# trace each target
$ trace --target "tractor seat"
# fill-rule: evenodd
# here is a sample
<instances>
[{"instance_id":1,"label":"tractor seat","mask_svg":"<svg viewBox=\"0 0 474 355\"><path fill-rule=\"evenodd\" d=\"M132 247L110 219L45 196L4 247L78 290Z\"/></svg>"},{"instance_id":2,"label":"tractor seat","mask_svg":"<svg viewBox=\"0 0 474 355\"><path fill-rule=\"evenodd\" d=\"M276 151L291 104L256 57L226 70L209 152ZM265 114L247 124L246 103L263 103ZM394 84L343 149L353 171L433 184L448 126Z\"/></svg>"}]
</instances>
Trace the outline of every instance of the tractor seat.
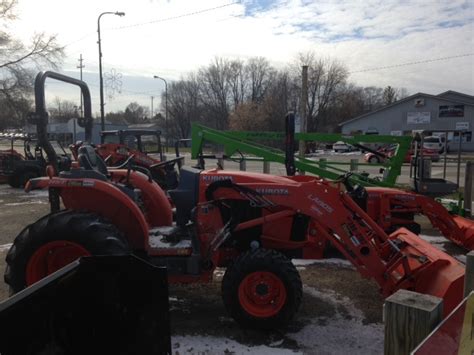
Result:
<instances>
[{"instance_id":1,"label":"tractor seat","mask_svg":"<svg viewBox=\"0 0 474 355\"><path fill-rule=\"evenodd\" d=\"M101 157L97 155L93 147L88 145L84 145L79 148L78 153L78 160L80 168L78 169L72 169L68 171L60 171L59 176L63 178L74 179L95 179L104 181L108 180L107 176L108 174L106 166Z\"/></svg>"},{"instance_id":2,"label":"tractor seat","mask_svg":"<svg viewBox=\"0 0 474 355\"><path fill-rule=\"evenodd\" d=\"M107 166L106 165L102 158L98 155L93 147L89 145L82 145L78 150L78 159L80 166L87 170L93 170L107 176L108 174Z\"/></svg>"}]
</instances>

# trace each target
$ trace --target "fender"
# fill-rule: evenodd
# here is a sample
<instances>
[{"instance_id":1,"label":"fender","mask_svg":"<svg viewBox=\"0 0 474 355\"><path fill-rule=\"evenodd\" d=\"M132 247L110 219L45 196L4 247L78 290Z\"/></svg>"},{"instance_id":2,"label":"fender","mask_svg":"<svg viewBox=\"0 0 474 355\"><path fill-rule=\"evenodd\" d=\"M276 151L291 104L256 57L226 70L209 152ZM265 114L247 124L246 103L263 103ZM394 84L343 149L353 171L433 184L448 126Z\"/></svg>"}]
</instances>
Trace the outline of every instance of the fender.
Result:
<instances>
[{"instance_id":1,"label":"fender","mask_svg":"<svg viewBox=\"0 0 474 355\"><path fill-rule=\"evenodd\" d=\"M57 177L50 178L44 177L40 178L31 179L25 188L27 192L34 189L54 188L58 190L64 205L66 209L88 211L96 213L112 222L126 237L132 249L146 250L148 246L148 239L149 227L146 219L140 209L134 201L118 188L109 182L93 179L68 179Z\"/></svg>"},{"instance_id":2,"label":"fender","mask_svg":"<svg viewBox=\"0 0 474 355\"><path fill-rule=\"evenodd\" d=\"M172 207L165 193L155 181L151 180L145 175L139 172L132 172L130 174L129 181L133 186L141 190L142 194L142 199L145 206L147 220L151 226L171 226L173 220L172 211ZM127 171L123 169L109 169L112 180L116 182L126 179Z\"/></svg>"}]
</instances>

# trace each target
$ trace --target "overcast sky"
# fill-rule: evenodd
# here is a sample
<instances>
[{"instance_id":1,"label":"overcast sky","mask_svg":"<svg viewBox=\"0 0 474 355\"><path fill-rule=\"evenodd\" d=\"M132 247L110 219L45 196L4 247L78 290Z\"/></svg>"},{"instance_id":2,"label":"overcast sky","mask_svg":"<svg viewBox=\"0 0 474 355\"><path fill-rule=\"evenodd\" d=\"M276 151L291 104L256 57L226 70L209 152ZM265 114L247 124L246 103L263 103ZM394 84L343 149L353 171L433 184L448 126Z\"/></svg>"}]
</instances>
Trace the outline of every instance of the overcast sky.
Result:
<instances>
[{"instance_id":1,"label":"overcast sky","mask_svg":"<svg viewBox=\"0 0 474 355\"><path fill-rule=\"evenodd\" d=\"M45 32L58 35L58 41L65 46L66 57L61 70L68 75L79 77L78 60L81 53L84 59L84 80L90 85L94 112L99 112L99 91L97 21L99 14L106 11L124 11L126 16L103 15L100 22L102 42L104 76L114 73L120 77L122 93L116 93L113 99L106 97L106 111L123 109L131 100L150 107L151 96L155 96L154 107L156 112L165 83L152 77L157 74L169 82L210 63L215 56L232 58L265 57L276 67L283 67L294 59L298 52L311 50L322 56L337 59L344 63L351 73L349 79L358 85L405 87L410 94L421 92L436 94L450 89L474 95L474 0L412 1L369 0L349 1L189 0L81 0L19 0L18 12L20 19L14 23L14 33L26 40L36 32ZM65 88L63 84L48 81L47 98L61 97L65 99L74 99L79 96L75 89Z\"/></svg>"}]
</instances>

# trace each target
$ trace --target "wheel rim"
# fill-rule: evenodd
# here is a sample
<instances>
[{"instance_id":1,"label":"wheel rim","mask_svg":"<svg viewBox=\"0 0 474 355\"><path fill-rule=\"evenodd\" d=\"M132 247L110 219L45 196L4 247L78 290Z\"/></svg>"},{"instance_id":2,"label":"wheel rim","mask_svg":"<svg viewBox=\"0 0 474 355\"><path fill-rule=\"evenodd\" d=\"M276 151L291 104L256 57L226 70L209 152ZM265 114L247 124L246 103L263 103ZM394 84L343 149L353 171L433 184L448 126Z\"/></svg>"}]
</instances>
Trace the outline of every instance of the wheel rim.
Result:
<instances>
[{"instance_id":1,"label":"wheel rim","mask_svg":"<svg viewBox=\"0 0 474 355\"><path fill-rule=\"evenodd\" d=\"M78 244L70 241L61 240L59 241L50 242L42 246L37 250L34 253L28 262L26 269L26 284L29 286L77 259L83 256L89 256L91 255L85 248Z\"/></svg>"},{"instance_id":2,"label":"wheel rim","mask_svg":"<svg viewBox=\"0 0 474 355\"><path fill-rule=\"evenodd\" d=\"M243 309L249 314L255 317L266 318L274 316L280 312L286 301L287 296L286 289L281 279L271 272L261 271L257 272L254 272L246 276L242 281L239 286L238 294L240 303Z\"/></svg>"}]
</instances>

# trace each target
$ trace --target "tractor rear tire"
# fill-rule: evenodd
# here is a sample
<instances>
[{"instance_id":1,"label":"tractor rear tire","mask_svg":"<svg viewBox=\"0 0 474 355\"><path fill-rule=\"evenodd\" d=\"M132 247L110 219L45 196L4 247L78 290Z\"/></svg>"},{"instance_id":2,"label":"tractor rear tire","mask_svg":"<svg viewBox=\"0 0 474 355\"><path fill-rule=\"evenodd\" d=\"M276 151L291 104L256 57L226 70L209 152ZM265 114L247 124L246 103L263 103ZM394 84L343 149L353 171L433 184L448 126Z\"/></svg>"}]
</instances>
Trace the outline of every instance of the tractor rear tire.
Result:
<instances>
[{"instance_id":1,"label":"tractor rear tire","mask_svg":"<svg viewBox=\"0 0 474 355\"><path fill-rule=\"evenodd\" d=\"M299 308L302 297L302 283L298 272L292 262L282 254L274 250L256 249L244 253L231 265L227 269L222 282L222 295L225 307L230 314L243 328L274 329L284 328L291 320Z\"/></svg>"},{"instance_id":2,"label":"tractor rear tire","mask_svg":"<svg viewBox=\"0 0 474 355\"><path fill-rule=\"evenodd\" d=\"M18 179L19 183L19 187L24 187L30 179L36 178L40 175L34 171L25 171L20 175Z\"/></svg>"},{"instance_id":3,"label":"tractor rear tire","mask_svg":"<svg viewBox=\"0 0 474 355\"><path fill-rule=\"evenodd\" d=\"M8 184L13 188L19 188L21 186L19 180L19 176L15 175L10 175L8 178Z\"/></svg>"},{"instance_id":4,"label":"tractor rear tire","mask_svg":"<svg viewBox=\"0 0 474 355\"><path fill-rule=\"evenodd\" d=\"M6 257L7 266L4 277L5 282L10 286L10 292L14 294L42 278L48 275L82 256L99 255L122 255L130 253L127 241L115 226L105 221L97 214L65 210L56 213L50 214L27 226L16 238Z\"/></svg>"}]
</instances>

